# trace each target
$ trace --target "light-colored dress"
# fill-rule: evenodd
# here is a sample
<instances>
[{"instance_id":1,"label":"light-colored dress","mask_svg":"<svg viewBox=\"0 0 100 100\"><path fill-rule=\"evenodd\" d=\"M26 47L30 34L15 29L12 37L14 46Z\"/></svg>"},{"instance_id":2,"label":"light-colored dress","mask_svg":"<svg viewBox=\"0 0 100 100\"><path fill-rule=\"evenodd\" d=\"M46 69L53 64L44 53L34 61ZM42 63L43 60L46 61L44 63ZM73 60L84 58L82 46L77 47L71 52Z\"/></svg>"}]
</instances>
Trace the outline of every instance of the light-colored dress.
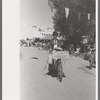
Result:
<instances>
[{"instance_id":1,"label":"light-colored dress","mask_svg":"<svg viewBox=\"0 0 100 100\"><path fill-rule=\"evenodd\" d=\"M49 54L48 57L48 64L52 64L54 62L52 61L53 57L52 54Z\"/></svg>"}]
</instances>

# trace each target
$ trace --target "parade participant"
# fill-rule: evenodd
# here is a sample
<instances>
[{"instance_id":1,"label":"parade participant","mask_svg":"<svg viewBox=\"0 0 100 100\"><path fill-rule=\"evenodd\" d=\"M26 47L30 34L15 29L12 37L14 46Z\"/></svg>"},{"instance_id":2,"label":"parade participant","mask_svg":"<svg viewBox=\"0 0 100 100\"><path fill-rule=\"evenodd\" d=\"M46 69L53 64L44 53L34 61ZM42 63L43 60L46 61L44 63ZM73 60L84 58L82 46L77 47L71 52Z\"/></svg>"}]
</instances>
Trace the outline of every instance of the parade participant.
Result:
<instances>
[{"instance_id":1,"label":"parade participant","mask_svg":"<svg viewBox=\"0 0 100 100\"><path fill-rule=\"evenodd\" d=\"M50 47L52 50L53 51L54 51L58 44L58 39L57 38L58 34L55 30L53 33L53 38L50 43ZM52 69L53 67L53 72L52 76L55 76L56 72L56 67L55 69L56 65L55 67L56 60L54 58L53 60L53 65Z\"/></svg>"},{"instance_id":2,"label":"parade participant","mask_svg":"<svg viewBox=\"0 0 100 100\"><path fill-rule=\"evenodd\" d=\"M80 49L79 45L76 49L75 56L78 57L80 53Z\"/></svg>"},{"instance_id":3,"label":"parade participant","mask_svg":"<svg viewBox=\"0 0 100 100\"><path fill-rule=\"evenodd\" d=\"M64 50L60 47L63 45L61 37L62 36L58 36L58 34L55 30L53 33L53 39L51 41L51 45L50 43L52 51L62 51ZM52 63L53 72L52 76L55 77L53 76L57 76L57 70L56 66L57 68L56 64L55 66L57 59L53 59L53 65ZM64 76L65 76L65 75L64 74Z\"/></svg>"},{"instance_id":4,"label":"parade participant","mask_svg":"<svg viewBox=\"0 0 100 100\"><path fill-rule=\"evenodd\" d=\"M56 46L57 48L58 40L57 38L58 34L55 30L53 33L53 38L50 43L50 48L53 50Z\"/></svg>"},{"instance_id":5,"label":"parade participant","mask_svg":"<svg viewBox=\"0 0 100 100\"><path fill-rule=\"evenodd\" d=\"M53 33L53 38L50 43L50 50L51 48L53 52L55 47L56 49L58 42L57 38L58 34L55 30ZM56 60L54 59L53 58L52 67L52 76L55 76L56 68L55 69L55 64Z\"/></svg>"},{"instance_id":6,"label":"parade participant","mask_svg":"<svg viewBox=\"0 0 100 100\"><path fill-rule=\"evenodd\" d=\"M61 36L58 36L58 34L55 30L53 33L53 38L50 43L50 48L53 50L58 49L62 49L61 46L62 48L63 42Z\"/></svg>"}]
</instances>

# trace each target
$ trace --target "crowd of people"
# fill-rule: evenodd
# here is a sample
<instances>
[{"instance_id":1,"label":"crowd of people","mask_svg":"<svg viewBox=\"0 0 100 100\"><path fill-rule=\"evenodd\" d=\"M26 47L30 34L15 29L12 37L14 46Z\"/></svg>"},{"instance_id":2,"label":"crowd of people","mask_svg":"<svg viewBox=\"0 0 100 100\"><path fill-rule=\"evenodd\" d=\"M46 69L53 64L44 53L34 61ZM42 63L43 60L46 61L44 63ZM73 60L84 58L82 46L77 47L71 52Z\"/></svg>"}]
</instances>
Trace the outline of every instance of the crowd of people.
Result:
<instances>
[{"instance_id":1,"label":"crowd of people","mask_svg":"<svg viewBox=\"0 0 100 100\"><path fill-rule=\"evenodd\" d=\"M95 47L95 45L91 45L87 44L88 45L84 47L77 45L76 49L73 44L70 44L68 48L69 54L70 55L77 57L79 57L81 53L82 55L83 53L84 59L84 60L88 60L89 61L89 65L88 68L91 69L94 67L95 67L96 61L95 54L96 56L95 50L96 52ZM65 50L67 49L61 47L63 47L64 42L63 44L64 41L61 39L59 38L61 37L57 38L58 35L55 35L51 42L51 50L53 50L57 47L59 47L63 49L61 50ZM49 72L51 72L52 68L51 69L51 64L48 62L50 66L49 68ZM85 51L82 53L83 49L82 51L83 47ZM51 55L50 58L51 60ZM56 32L55 34L57 34Z\"/></svg>"},{"instance_id":2,"label":"crowd of people","mask_svg":"<svg viewBox=\"0 0 100 100\"><path fill-rule=\"evenodd\" d=\"M20 46L27 47L35 47L39 50L49 50L49 44L50 44L49 40L39 40L39 39L35 41L36 40L29 39L23 40L25 39L21 40L20 41Z\"/></svg>"},{"instance_id":3,"label":"crowd of people","mask_svg":"<svg viewBox=\"0 0 100 100\"><path fill-rule=\"evenodd\" d=\"M82 59L87 60L88 60L90 64L89 67L91 69L93 65L94 63L95 65L95 46L93 45L89 45L85 46L85 49L83 44L82 46L77 45L76 49L75 46L73 44L69 44L68 46L64 46L68 48L64 48L63 43L65 45L64 42L63 37L62 39L60 35L58 35L58 33L54 31L53 34L53 39L52 40L48 40L34 39L36 40L32 39L28 39L28 37L26 40L22 39L24 40L20 40L20 46L29 47L35 47L39 50L52 50L56 47L59 47L63 49L64 50L65 50L69 51L69 55L77 57L81 57L79 56L82 55L85 57ZM85 50L85 52L83 52L83 47Z\"/></svg>"},{"instance_id":4,"label":"crowd of people","mask_svg":"<svg viewBox=\"0 0 100 100\"><path fill-rule=\"evenodd\" d=\"M96 56L95 58L96 54L95 46L91 45L86 45L88 46L84 49L86 49L84 53L80 51L82 51L82 48L78 46L77 46L76 50L72 44L69 49L69 54L76 57L82 57L79 55L82 55L84 60L90 61L89 62L89 67L87 68L92 69L92 67L95 67L96 61Z\"/></svg>"}]
</instances>

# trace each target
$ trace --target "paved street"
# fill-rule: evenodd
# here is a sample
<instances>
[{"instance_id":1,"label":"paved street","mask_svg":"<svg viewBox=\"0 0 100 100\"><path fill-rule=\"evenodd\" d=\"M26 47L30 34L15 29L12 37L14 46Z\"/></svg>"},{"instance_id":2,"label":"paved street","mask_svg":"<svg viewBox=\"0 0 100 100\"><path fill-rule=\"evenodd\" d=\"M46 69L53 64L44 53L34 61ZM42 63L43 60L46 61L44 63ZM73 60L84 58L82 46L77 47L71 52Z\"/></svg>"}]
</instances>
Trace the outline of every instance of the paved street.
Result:
<instances>
[{"instance_id":1,"label":"paved street","mask_svg":"<svg viewBox=\"0 0 100 100\"><path fill-rule=\"evenodd\" d=\"M20 95L21 99L19 100L95 100L95 81L96 79L95 68L94 68L90 70L85 67L89 65L88 61L83 60L83 59L70 56L68 60L67 60L63 70L66 76L66 77L63 78L62 82L60 82L54 77L53 77L46 75L47 71L48 71L47 68L44 70L48 53L47 51L39 50L34 49L36 48L30 47L21 47L20 50Z\"/></svg>"}]
</instances>

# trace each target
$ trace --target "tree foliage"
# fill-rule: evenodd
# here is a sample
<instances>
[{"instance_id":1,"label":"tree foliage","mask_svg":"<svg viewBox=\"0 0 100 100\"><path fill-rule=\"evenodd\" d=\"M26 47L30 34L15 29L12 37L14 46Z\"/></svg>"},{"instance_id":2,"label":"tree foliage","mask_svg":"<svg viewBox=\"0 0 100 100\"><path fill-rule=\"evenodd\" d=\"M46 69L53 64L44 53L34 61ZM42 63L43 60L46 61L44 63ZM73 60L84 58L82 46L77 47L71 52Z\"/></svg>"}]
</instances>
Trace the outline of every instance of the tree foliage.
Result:
<instances>
[{"instance_id":1,"label":"tree foliage","mask_svg":"<svg viewBox=\"0 0 100 100\"><path fill-rule=\"evenodd\" d=\"M53 0L54 5L54 9L56 9L56 13L53 18L54 24L54 29L59 32L61 33L61 35L65 36L67 38L67 42L69 42L73 44L79 44L81 40L81 38L83 35L87 35L91 38L90 41L96 42L94 41L95 35L95 0ZM70 10L70 12L68 18L65 17L65 7L69 8ZM87 14L83 14L85 13L90 13L92 16L90 23L87 18ZM81 18L79 21L78 16L78 12L82 13L81 14Z\"/></svg>"}]
</instances>

